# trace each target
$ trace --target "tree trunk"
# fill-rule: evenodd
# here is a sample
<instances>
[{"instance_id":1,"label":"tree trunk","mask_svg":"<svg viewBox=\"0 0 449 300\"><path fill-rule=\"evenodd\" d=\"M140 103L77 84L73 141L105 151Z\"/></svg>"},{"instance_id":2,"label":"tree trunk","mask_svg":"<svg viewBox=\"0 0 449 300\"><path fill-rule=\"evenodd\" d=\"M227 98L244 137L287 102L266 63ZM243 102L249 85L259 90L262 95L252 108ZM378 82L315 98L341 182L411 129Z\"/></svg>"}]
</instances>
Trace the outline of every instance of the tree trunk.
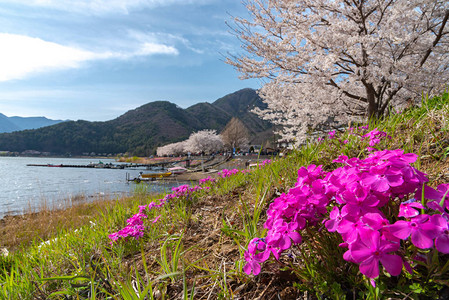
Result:
<instances>
[{"instance_id":1,"label":"tree trunk","mask_svg":"<svg viewBox=\"0 0 449 300\"><path fill-rule=\"evenodd\" d=\"M373 88L369 86L366 87L367 97L368 102L367 115L368 119L375 118L376 118L378 113L378 109L376 101L375 92Z\"/></svg>"}]
</instances>

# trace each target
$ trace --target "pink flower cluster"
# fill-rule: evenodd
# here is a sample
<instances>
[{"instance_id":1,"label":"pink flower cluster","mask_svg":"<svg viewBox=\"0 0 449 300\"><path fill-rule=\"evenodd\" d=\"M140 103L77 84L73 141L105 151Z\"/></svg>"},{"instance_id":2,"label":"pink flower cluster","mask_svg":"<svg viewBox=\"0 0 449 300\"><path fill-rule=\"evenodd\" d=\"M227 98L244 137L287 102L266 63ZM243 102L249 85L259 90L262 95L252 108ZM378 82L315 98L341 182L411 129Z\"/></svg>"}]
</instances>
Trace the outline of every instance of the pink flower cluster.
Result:
<instances>
[{"instance_id":1,"label":"pink flower cluster","mask_svg":"<svg viewBox=\"0 0 449 300\"><path fill-rule=\"evenodd\" d=\"M217 173L222 178L227 178L233 175L240 173L244 174L249 173L253 170L247 169L240 170L236 169L228 170L229 169L224 169ZM259 164L258 165L259 168L262 168L271 163L271 160L269 159L265 159L267 160L264 160Z\"/></svg>"},{"instance_id":2,"label":"pink flower cluster","mask_svg":"<svg viewBox=\"0 0 449 300\"><path fill-rule=\"evenodd\" d=\"M362 136L362 140L367 139L369 139L369 145L370 147L366 148L370 151L374 151L375 149L373 147L378 144L379 144L382 139L386 138L391 139L391 136L390 136L386 133L382 131L378 131L376 127L375 129Z\"/></svg>"},{"instance_id":3,"label":"pink flower cluster","mask_svg":"<svg viewBox=\"0 0 449 300\"><path fill-rule=\"evenodd\" d=\"M143 219L147 218L147 214L139 213L132 216L132 217L127 220L127 226L119 231L111 234L109 236L113 243L121 238L125 238L129 236L133 237L136 239L138 239L143 236L144 231L145 227L143 224Z\"/></svg>"},{"instance_id":4,"label":"pink flower cluster","mask_svg":"<svg viewBox=\"0 0 449 300\"><path fill-rule=\"evenodd\" d=\"M271 160L269 159L267 159L263 161L259 164L259 168L262 168L271 163Z\"/></svg>"},{"instance_id":5,"label":"pink flower cluster","mask_svg":"<svg viewBox=\"0 0 449 300\"><path fill-rule=\"evenodd\" d=\"M239 171L238 169L227 170L229 169L224 169L217 173L219 174L218 175L222 178L226 178L236 174L240 172Z\"/></svg>"},{"instance_id":6,"label":"pink flower cluster","mask_svg":"<svg viewBox=\"0 0 449 300\"><path fill-rule=\"evenodd\" d=\"M421 212L425 207L414 199L420 199L423 184L428 181L425 174L410 165L417 160L416 154L406 154L401 150L386 150L373 153L364 159L341 156L335 161L344 165L331 172L324 172L320 166L311 165L307 168L303 167L298 170L298 177L295 187L274 200L267 212L268 217L264 227L268 229L266 238L256 238L251 241L245 254L246 265L243 270L247 273L257 275L261 269L260 264L272 255L278 260L283 251L302 241L301 230L324 223L328 231L338 233L342 239L340 246L348 249L343 256L345 260L358 264L360 272L370 278L376 278L379 274L379 262L390 275L400 275L403 266L411 273L411 267L401 252L401 241L410 241L418 249L426 249L435 246L437 250L443 253L449 253L449 234L448 225L449 215L445 213L444 208L449 208L448 185L441 185L435 190L427 186L424 189L425 198L432 200L425 204L430 211L428 215ZM394 211L400 203L399 214L384 215L383 211Z\"/></svg>"},{"instance_id":7,"label":"pink flower cluster","mask_svg":"<svg viewBox=\"0 0 449 300\"><path fill-rule=\"evenodd\" d=\"M211 177L212 176L209 176L205 178L199 180L199 184L202 185L207 183L208 182L213 183L217 180L216 179Z\"/></svg>"},{"instance_id":8,"label":"pink flower cluster","mask_svg":"<svg viewBox=\"0 0 449 300\"><path fill-rule=\"evenodd\" d=\"M358 128L353 127L349 127L348 130L349 135L355 136L359 137L362 141L367 139L369 142L369 147L367 147L367 151L372 151L377 150L373 147L380 143L382 139L386 138L391 139L391 137L386 132L380 131L376 128L368 133L365 133L368 128L370 128L366 125ZM329 139L335 139L336 135L336 131L332 129L328 134ZM337 140L344 144L348 144L350 140L343 140L345 141ZM322 142L324 140L322 137L318 137L318 142Z\"/></svg>"},{"instance_id":9,"label":"pink flower cluster","mask_svg":"<svg viewBox=\"0 0 449 300\"><path fill-rule=\"evenodd\" d=\"M145 229L144 223L144 219L148 218L148 214L152 209L161 207L165 204L170 200L183 197L187 197L191 194L199 190L209 189L207 187L203 187L197 186L191 187L188 185L183 185L176 187L172 188L172 193L167 195L163 198L158 200L160 203L152 202L147 205L139 206L139 213L134 215L126 221L127 226L117 232L113 233L108 236L112 243L117 241L120 239L125 239L129 237L135 238L136 240L143 237ZM161 216L160 215L152 220L152 223L156 223Z\"/></svg>"}]
</instances>

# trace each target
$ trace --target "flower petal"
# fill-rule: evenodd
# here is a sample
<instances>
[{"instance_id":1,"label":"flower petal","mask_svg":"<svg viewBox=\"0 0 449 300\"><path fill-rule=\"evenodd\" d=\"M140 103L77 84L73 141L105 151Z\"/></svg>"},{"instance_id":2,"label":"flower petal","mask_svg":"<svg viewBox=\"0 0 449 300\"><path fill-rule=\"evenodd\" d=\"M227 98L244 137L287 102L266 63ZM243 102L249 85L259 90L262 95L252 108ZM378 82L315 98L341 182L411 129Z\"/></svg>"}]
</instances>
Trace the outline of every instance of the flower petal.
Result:
<instances>
[{"instance_id":1,"label":"flower petal","mask_svg":"<svg viewBox=\"0 0 449 300\"><path fill-rule=\"evenodd\" d=\"M430 248L433 246L433 239L423 233L423 231L416 230L412 232L411 237L412 243L417 247L421 249L425 249Z\"/></svg>"},{"instance_id":2,"label":"flower petal","mask_svg":"<svg viewBox=\"0 0 449 300\"><path fill-rule=\"evenodd\" d=\"M370 258L362 262L359 267L360 272L366 276L370 278L374 278L378 277L379 273L379 261L377 258L371 257Z\"/></svg>"},{"instance_id":3,"label":"flower petal","mask_svg":"<svg viewBox=\"0 0 449 300\"><path fill-rule=\"evenodd\" d=\"M401 273L402 269L402 260L400 256L396 255L384 254L380 259L381 263L388 273L394 276L398 276Z\"/></svg>"},{"instance_id":4,"label":"flower petal","mask_svg":"<svg viewBox=\"0 0 449 300\"><path fill-rule=\"evenodd\" d=\"M409 222L404 221L400 220L402 221L398 221L393 224L388 226L388 228L391 234L396 237L404 240L408 238L410 236L411 232L411 230Z\"/></svg>"},{"instance_id":5,"label":"flower petal","mask_svg":"<svg viewBox=\"0 0 449 300\"><path fill-rule=\"evenodd\" d=\"M435 245L438 251L442 253L447 254L449 253L449 235L445 234L443 234L438 237L437 237L435 241Z\"/></svg>"}]
</instances>

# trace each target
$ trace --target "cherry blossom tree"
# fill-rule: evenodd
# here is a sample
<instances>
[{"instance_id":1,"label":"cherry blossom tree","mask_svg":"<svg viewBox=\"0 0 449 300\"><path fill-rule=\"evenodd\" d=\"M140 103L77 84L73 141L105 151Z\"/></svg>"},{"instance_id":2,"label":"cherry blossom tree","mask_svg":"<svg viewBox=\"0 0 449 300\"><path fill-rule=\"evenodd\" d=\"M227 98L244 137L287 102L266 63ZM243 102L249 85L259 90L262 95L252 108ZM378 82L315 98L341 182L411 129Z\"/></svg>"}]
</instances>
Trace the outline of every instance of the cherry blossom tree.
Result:
<instances>
[{"instance_id":1,"label":"cherry blossom tree","mask_svg":"<svg viewBox=\"0 0 449 300\"><path fill-rule=\"evenodd\" d=\"M185 141L181 141L183 142L179 142L165 145L166 146L158 147L157 150L157 155L160 156L180 155L185 153Z\"/></svg>"},{"instance_id":2,"label":"cherry blossom tree","mask_svg":"<svg viewBox=\"0 0 449 300\"><path fill-rule=\"evenodd\" d=\"M249 18L235 18L235 24L232 28L242 43L246 53L234 55L230 54L227 61L241 72L243 78L261 78L266 83L259 92L269 108L255 111L263 118L281 126L280 135L286 139L296 138L298 143L304 139L306 133L320 124L334 125L368 117L380 117L388 113L391 108L398 108L421 98L423 93L430 96L447 88L449 76L449 2L445 0L245 0L245 4L250 14Z\"/></svg>"},{"instance_id":3,"label":"cherry blossom tree","mask_svg":"<svg viewBox=\"0 0 449 300\"><path fill-rule=\"evenodd\" d=\"M202 152L209 153L221 150L223 147L223 142L220 136L216 132L216 130L203 130L191 134L188 140L185 141L185 150L194 153L200 153Z\"/></svg>"}]
</instances>

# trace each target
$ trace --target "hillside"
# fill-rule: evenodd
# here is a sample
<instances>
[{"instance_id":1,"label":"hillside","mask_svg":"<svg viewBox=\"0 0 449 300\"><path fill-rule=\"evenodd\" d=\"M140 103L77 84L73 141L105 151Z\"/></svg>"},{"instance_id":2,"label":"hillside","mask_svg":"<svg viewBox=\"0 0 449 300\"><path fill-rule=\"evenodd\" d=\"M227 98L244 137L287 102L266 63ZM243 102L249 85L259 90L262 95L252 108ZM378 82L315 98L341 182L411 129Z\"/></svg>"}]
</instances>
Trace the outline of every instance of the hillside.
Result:
<instances>
[{"instance_id":1,"label":"hillside","mask_svg":"<svg viewBox=\"0 0 449 300\"><path fill-rule=\"evenodd\" d=\"M186 139L192 132L204 129L216 129L218 132L222 130L232 117L237 116L247 126L254 140L259 141L261 136L265 136L271 127L270 123L261 120L255 115L249 111L256 106L263 107L263 103L254 89L243 89L219 99L212 103L202 103L196 104L186 109L183 109L172 103L165 101L152 102L127 112L116 119L104 122L69 121L46 127L33 130L29 130L0 134L0 151L22 152L28 149L62 155L68 154L77 155L85 153L109 153L114 154L127 152L133 155L147 156L153 154L158 146Z\"/></svg>"}]
</instances>

